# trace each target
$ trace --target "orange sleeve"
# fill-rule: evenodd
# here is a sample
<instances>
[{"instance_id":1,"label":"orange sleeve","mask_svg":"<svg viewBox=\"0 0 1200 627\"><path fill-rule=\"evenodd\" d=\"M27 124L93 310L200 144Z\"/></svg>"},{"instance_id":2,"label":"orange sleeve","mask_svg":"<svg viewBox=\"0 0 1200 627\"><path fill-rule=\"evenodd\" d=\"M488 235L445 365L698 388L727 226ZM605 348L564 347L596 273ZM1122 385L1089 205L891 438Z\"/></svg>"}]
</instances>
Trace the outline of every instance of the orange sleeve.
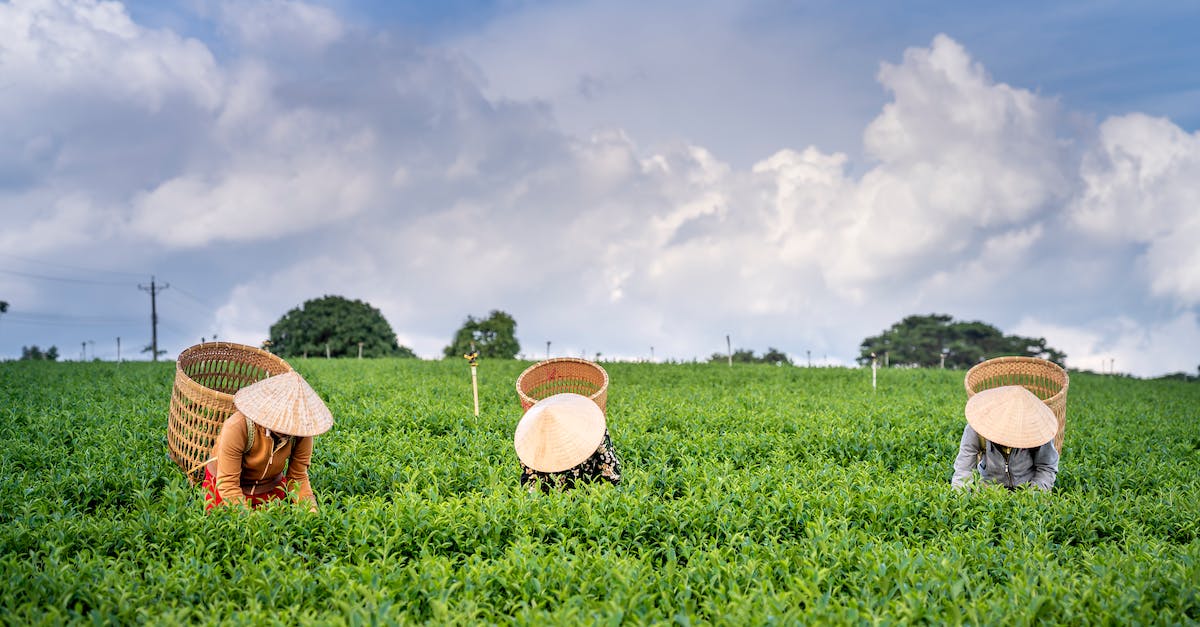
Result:
<instances>
[{"instance_id":1,"label":"orange sleeve","mask_svg":"<svg viewBox=\"0 0 1200 627\"><path fill-rule=\"evenodd\" d=\"M216 486L222 500L222 504L234 504L245 505L246 500L241 489L241 478L243 467L243 457L247 442L245 416L240 412L236 412L224 422L214 451L217 461Z\"/></svg>"},{"instance_id":2,"label":"orange sleeve","mask_svg":"<svg viewBox=\"0 0 1200 627\"><path fill-rule=\"evenodd\" d=\"M313 447L313 437L298 438L292 449L287 469L286 478L289 485L296 485L298 502L306 502L315 509L316 503L315 496L312 491L308 476L308 469L311 462Z\"/></svg>"}]
</instances>

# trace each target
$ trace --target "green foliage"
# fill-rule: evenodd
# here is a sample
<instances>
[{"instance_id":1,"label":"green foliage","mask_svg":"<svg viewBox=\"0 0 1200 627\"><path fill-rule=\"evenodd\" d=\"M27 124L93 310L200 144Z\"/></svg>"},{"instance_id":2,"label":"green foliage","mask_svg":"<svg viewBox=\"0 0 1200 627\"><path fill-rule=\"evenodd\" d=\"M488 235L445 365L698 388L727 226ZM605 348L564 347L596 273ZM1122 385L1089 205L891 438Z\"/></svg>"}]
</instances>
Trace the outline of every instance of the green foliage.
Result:
<instances>
[{"instance_id":1,"label":"green foliage","mask_svg":"<svg viewBox=\"0 0 1200 627\"><path fill-rule=\"evenodd\" d=\"M493 310L486 319L477 319L472 316L468 316L462 327L456 332L451 344L444 349L444 357L449 358L460 357L470 352L472 341L482 358L514 359L520 351L520 346L515 336L516 322L512 316L502 311Z\"/></svg>"},{"instance_id":2,"label":"green foliage","mask_svg":"<svg viewBox=\"0 0 1200 627\"><path fill-rule=\"evenodd\" d=\"M734 363L763 363L775 365L792 364L791 359L783 352L773 347L769 347L766 353L761 356L757 356L752 349L746 349L742 348L734 350L731 356ZM729 354L716 352L711 355L708 363L728 363L730 356Z\"/></svg>"},{"instance_id":3,"label":"green foliage","mask_svg":"<svg viewBox=\"0 0 1200 627\"><path fill-rule=\"evenodd\" d=\"M325 356L327 345L330 357L358 357L361 341L363 358L384 357L415 358L415 354L410 348L399 345L394 332L379 310L360 300L351 301L340 296L326 296L310 300L288 312L270 327L270 350L283 358Z\"/></svg>"},{"instance_id":4,"label":"green foliage","mask_svg":"<svg viewBox=\"0 0 1200 627\"><path fill-rule=\"evenodd\" d=\"M520 490L511 432L521 413L512 383L528 362L484 361L479 369L482 416L472 417L469 371L461 361L299 359L292 362L329 404L337 423L316 441L311 477L322 508L316 514L282 503L251 515L232 510L204 514L202 495L165 456L165 427L173 373L172 364L0 362L0 624L233 622L237 623L638 624L656 623L795 624L1195 624L1200 617L1200 433L1200 385L1072 373L1065 449L1055 492L952 491L948 483L963 424L962 372L886 369L872 394L869 370L606 363L610 378L608 421L626 479L620 486L588 486L572 492L530 495Z\"/></svg>"},{"instance_id":5,"label":"green foliage","mask_svg":"<svg viewBox=\"0 0 1200 627\"><path fill-rule=\"evenodd\" d=\"M908 316L880 334L864 339L860 346L860 355L857 360L861 364L870 364L872 352L882 360L884 353L888 353L890 364L932 367L941 365L941 355L945 353L945 366L951 368L968 368L984 360L1000 356L1028 356L1046 359L1062 364L1067 357L1064 353L1048 346L1044 338L1029 338L1013 335L1005 335L994 326L978 321L967 322L957 321L945 314L931 314L927 316Z\"/></svg>"},{"instance_id":6,"label":"green foliage","mask_svg":"<svg viewBox=\"0 0 1200 627\"><path fill-rule=\"evenodd\" d=\"M44 352L36 345L31 346L23 346L20 360L38 360L57 361L59 354L58 350L56 346L52 346Z\"/></svg>"}]
</instances>

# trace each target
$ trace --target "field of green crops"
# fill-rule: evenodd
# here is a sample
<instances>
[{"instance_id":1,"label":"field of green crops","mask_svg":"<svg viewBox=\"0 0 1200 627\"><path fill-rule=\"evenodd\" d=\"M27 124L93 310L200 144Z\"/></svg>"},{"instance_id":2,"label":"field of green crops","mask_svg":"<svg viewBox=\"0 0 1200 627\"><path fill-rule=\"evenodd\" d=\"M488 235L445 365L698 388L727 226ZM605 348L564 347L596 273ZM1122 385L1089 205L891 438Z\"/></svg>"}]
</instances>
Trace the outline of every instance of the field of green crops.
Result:
<instances>
[{"instance_id":1,"label":"field of green crops","mask_svg":"<svg viewBox=\"0 0 1200 627\"><path fill-rule=\"evenodd\" d=\"M298 360L293 364L326 400L337 420L331 432L318 438L310 477L322 507L316 514L280 503L252 514L229 509L205 515L202 495L166 457L165 431L174 364L0 363L0 620L4 623L232 621L236 622L627 623L826 623L830 622L1035 623L1197 623L1200 615L1200 384L1072 375L1066 442L1055 492L953 491L947 485L963 424L962 371L881 370L879 392L871 393L869 371L761 366L610 364L609 427L623 465L624 483L540 496L520 491L511 435L521 411L511 384L527 363L485 362L480 366L482 417L471 416L468 370L460 359L452 362Z\"/></svg>"}]
</instances>

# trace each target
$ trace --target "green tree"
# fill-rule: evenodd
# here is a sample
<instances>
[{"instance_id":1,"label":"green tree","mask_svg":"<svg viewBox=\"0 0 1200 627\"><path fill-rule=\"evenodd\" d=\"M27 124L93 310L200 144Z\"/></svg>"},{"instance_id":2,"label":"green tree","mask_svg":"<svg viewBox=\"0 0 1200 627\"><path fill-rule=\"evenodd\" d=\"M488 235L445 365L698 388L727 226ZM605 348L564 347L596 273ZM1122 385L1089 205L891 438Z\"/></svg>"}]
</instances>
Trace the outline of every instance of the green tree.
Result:
<instances>
[{"instance_id":1,"label":"green tree","mask_svg":"<svg viewBox=\"0 0 1200 627\"><path fill-rule=\"evenodd\" d=\"M270 327L270 349L280 357L325 356L327 345L331 357L357 357L361 341L363 357L417 357L410 348L399 345L394 331L378 309L361 300L348 300L342 296L326 296L306 301L302 305L289 311Z\"/></svg>"},{"instance_id":2,"label":"green tree","mask_svg":"<svg viewBox=\"0 0 1200 627\"><path fill-rule=\"evenodd\" d=\"M26 347L23 345L20 360L40 360L57 361L59 354L56 346L51 346L47 351L43 351L36 345Z\"/></svg>"},{"instance_id":3,"label":"green tree","mask_svg":"<svg viewBox=\"0 0 1200 627\"><path fill-rule=\"evenodd\" d=\"M520 351L520 346L515 336L516 322L512 316L502 311L493 310L486 319L477 319L469 315L460 329L456 332L451 344L444 349L444 357L449 358L460 357L468 352L473 341L481 358L490 358L513 359Z\"/></svg>"},{"instance_id":4,"label":"green tree","mask_svg":"<svg viewBox=\"0 0 1200 627\"><path fill-rule=\"evenodd\" d=\"M756 355L752 349L748 349L740 348L733 351L732 356L733 363L767 363L776 365L792 363L789 357L783 352L773 347L769 347L766 353L761 356ZM727 353L716 352L711 355L708 361L711 363L727 363L730 357Z\"/></svg>"},{"instance_id":5,"label":"green tree","mask_svg":"<svg viewBox=\"0 0 1200 627\"><path fill-rule=\"evenodd\" d=\"M951 316L943 314L932 314L924 316L916 315L908 316L879 335L866 338L860 345L859 364L869 364L872 352L881 357L885 352L889 354L889 362L897 365L938 366L944 354L946 367L967 368L986 359L1010 355L1037 357L1060 363L1065 362L1066 354L1048 346L1044 338L1031 338L1014 335L1005 335L995 326L978 321L954 321Z\"/></svg>"},{"instance_id":6,"label":"green tree","mask_svg":"<svg viewBox=\"0 0 1200 627\"><path fill-rule=\"evenodd\" d=\"M761 362L776 365L793 364L787 354L773 347L768 347L767 352L761 357Z\"/></svg>"}]
</instances>

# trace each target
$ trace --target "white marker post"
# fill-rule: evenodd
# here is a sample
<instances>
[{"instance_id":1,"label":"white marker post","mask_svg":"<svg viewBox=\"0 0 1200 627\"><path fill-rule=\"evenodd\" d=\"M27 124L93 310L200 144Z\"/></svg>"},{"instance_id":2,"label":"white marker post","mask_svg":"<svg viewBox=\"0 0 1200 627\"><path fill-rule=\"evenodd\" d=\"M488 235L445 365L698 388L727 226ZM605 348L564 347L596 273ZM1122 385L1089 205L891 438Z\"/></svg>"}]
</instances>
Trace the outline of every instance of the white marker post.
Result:
<instances>
[{"instance_id":1,"label":"white marker post","mask_svg":"<svg viewBox=\"0 0 1200 627\"><path fill-rule=\"evenodd\" d=\"M471 352L463 356L468 360L471 370L472 392L473 392L474 414L475 418L479 416L479 405L477 375L477 364L478 352L475 347L474 342L471 342Z\"/></svg>"},{"instance_id":2,"label":"white marker post","mask_svg":"<svg viewBox=\"0 0 1200 627\"><path fill-rule=\"evenodd\" d=\"M872 384L873 392L877 387L877 362L876 355L872 352Z\"/></svg>"}]
</instances>

